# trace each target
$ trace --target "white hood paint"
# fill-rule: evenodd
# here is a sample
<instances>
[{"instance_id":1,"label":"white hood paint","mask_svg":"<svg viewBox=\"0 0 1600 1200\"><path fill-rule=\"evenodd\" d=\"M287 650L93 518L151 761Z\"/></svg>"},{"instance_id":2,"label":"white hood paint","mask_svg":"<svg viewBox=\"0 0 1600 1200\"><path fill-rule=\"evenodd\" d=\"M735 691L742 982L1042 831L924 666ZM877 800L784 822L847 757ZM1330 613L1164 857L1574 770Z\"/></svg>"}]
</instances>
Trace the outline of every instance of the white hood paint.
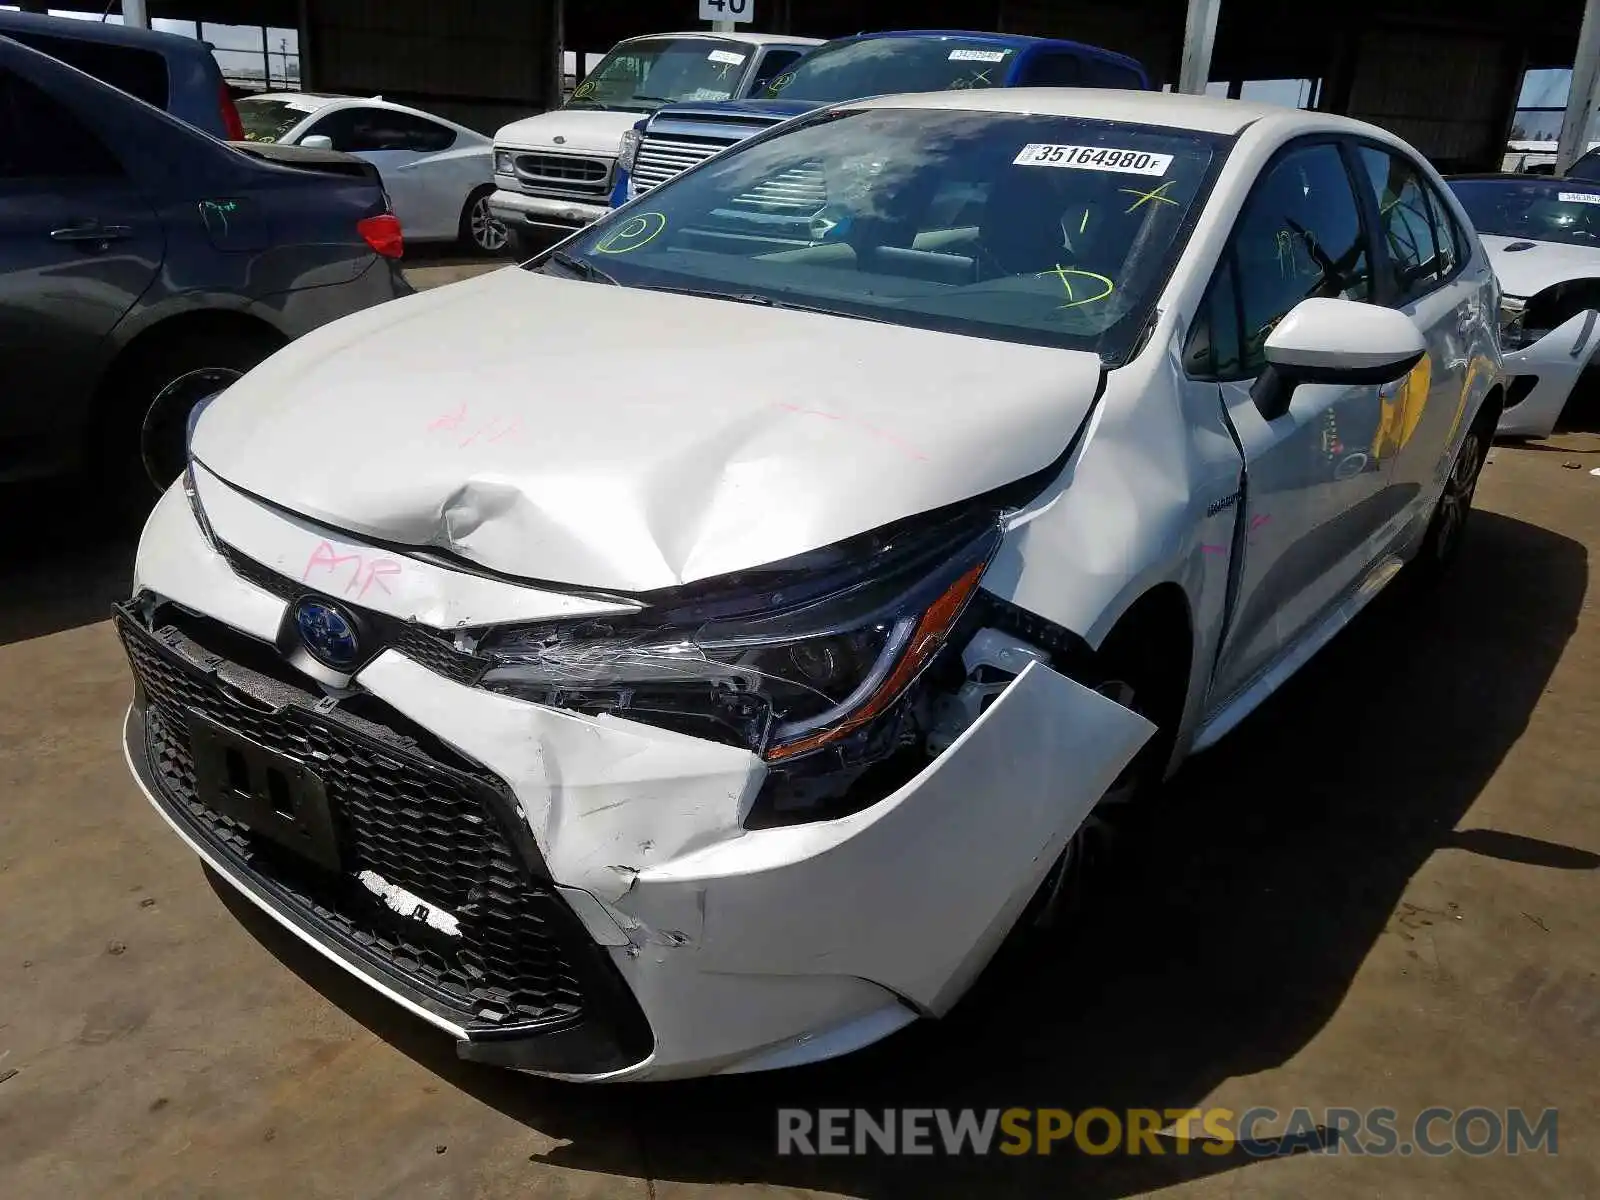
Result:
<instances>
[{"instance_id":1,"label":"white hood paint","mask_svg":"<svg viewBox=\"0 0 1600 1200\"><path fill-rule=\"evenodd\" d=\"M672 586L778 560L1007 484L1046 466L1060 454L1092 403L1100 368L1094 355L544 276L512 268L361 312L301 338L252 371L207 409L194 434L195 458L224 480L324 525L388 543L445 548L496 571L530 579L630 592Z\"/></svg>"},{"instance_id":2,"label":"white hood paint","mask_svg":"<svg viewBox=\"0 0 1600 1200\"><path fill-rule=\"evenodd\" d=\"M1549 286L1570 280L1588 278L1600 279L1600 247L1578 246L1546 241L1533 241L1526 250L1508 251L1507 246L1530 243L1530 239L1514 238L1486 234L1480 236L1504 295L1524 298L1531 297Z\"/></svg>"},{"instance_id":3,"label":"white hood paint","mask_svg":"<svg viewBox=\"0 0 1600 1200\"><path fill-rule=\"evenodd\" d=\"M496 133L494 141L497 146L510 149L540 150L556 147L565 152L592 153L613 157L619 153L622 134L636 124L645 114L640 113L584 109L558 109L526 118L504 126Z\"/></svg>"}]
</instances>

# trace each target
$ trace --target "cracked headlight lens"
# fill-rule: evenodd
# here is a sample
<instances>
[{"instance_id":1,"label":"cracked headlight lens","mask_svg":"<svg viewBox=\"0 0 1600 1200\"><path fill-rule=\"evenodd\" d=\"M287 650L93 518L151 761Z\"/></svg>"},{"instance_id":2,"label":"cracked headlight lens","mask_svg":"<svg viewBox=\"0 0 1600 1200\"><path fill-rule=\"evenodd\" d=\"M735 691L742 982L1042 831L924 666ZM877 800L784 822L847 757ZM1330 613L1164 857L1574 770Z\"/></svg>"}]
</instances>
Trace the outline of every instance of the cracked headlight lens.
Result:
<instances>
[{"instance_id":1,"label":"cracked headlight lens","mask_svg":"<svg viewBox=\"0 0 1600 1200\"><path fill-rule=\"evenodd\" d=\"M929 662L968 603L999 541L998 527L992 522L952 543L949 529L875 538L875 549L857 561L858 546L835 547L731 581L682 589L636 617L500 631L480 647L494 660L479 686L548 705L591 714L607 713L750 749L772 761L794 757L836 742L889 710ZM817 570L806 559L834 559Z\"/></svg>"}]
</instances>

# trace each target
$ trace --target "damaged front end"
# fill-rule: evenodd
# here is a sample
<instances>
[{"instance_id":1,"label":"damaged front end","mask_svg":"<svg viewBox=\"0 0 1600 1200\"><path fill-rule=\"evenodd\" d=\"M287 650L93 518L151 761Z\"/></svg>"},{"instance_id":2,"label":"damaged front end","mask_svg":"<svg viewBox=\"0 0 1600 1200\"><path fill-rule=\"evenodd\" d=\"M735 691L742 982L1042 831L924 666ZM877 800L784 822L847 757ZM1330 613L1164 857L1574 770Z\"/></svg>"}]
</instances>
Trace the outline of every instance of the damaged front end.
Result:
<instances>
[{"instance_id":1,"label":"damaged front end","mask_svg":"<svg viewBox=\"0 0 1600 1200\"><path fill-rule=\"evenodd\" d=\"M1502 436L1541 437L1552 433L1577 382L1600 349L1600 280L1581 279L1562 282L1527 298L1503 296L1501 311L1501 338L1504 368L1508 378L1506 403L1496 431Z\"/></svg>"},{"instance_id":2,"label":"damaged front end","mask_svg":"<svg viewBox=\"0 0 1600 1200\"><path fill-rule=\"evenodd\" d=\"M196 851L245 895L323 954L457 1038L462 1056L579 1079L664 1077L768 1068L845 1053L921 1015L939 1015L971 981L1102 793L1151 734L1148 722L1087 687L1094 662L1083 642L981 587L1019 492L991 493L769 565L653 593L602 596L550 592L454 564L361 545L248 497L201 471L158 504L141 546L133 602L117 621L140 684L126 732L128 759L153 804ZM296 617L308 600L348 616L365 649L335 684L305 667ZM378 554L397 571L364 591Z\"/></svg>"},{"instance_id":3,"label":"damaged front end","mask_svg":"<svg viewBox=\"0 0 1600 1200\"><path fill-rule=\"evenodd\" d=\"M1030 661L1052 662L1053 653L985 626L1008 623L1008 607L979 591L979 582L1002 539L996 508L979 502L897 524L805 555L713 581L632 598L644 606L634 615L489 630L473 649L491 662L479 686L518 699L589 716L609 715L750 751L767 764L766 782L745 822L747 829L844 815L874 801L912 777L959 735ZM1077 641L1061 634L1056 649L1079 653Z\"/></svg>"}]
</instances>

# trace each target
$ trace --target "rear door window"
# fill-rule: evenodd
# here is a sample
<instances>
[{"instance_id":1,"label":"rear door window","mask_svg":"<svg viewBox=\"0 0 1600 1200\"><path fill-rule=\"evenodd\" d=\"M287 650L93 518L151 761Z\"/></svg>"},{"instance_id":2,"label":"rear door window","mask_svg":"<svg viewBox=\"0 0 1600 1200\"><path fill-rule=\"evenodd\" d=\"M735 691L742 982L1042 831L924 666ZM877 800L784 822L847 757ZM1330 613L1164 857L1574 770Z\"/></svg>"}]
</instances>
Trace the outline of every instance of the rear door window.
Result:
<instances>
[{"instance_id":1,"label":"rear door window","mask_svg":"<svg viewBox=\"0 0 1600 1200\"><path fill-rule=\"evenodd\" d=\"M334 150L349 153L388 151L410 151L431 153L450 149L457 137L455 131L429 120L399 111L378 108L357 107L338 110L318 120L301 136L328 136Z\"/></svg>"},{"instance_id":2,"label":"rear door window","mask_svg":"<svg viewBox=\"0 0 1600 1200\"><path fill-rule=\"evenodd\" d=\"M169 79L166 61L160 54L143 49L24 31L10 31L6 35L21 43L57 59L158 108L166 110L169 99Z\"/></svg>"},{"instance_id":3,"label":"rear door window","mask_svg":"<svg viewBox=\"0 0 1600 1200\"><path fill-rule=\"evenodd\" d=\"M1420 168L1405 157L1367 144L1356 148L1363 175L1378 207L1381 239L1387 248L1389 285L1396 302L1403 303L1427 293L1455 272L1462 239L1442 200L1424 178Z\"/></svg>"},{"instance_id":4,"label":"rear door window","mask_svg":"<svg viewBox=\"0 0 1600 1200\"><path fill-rule=\"evenodd\" d=\"M0 179L45 181L117 179L123 176L123 169L98 138L72 112L31 83L5 71L0 71Z\"/></svg>"}]
</instances>

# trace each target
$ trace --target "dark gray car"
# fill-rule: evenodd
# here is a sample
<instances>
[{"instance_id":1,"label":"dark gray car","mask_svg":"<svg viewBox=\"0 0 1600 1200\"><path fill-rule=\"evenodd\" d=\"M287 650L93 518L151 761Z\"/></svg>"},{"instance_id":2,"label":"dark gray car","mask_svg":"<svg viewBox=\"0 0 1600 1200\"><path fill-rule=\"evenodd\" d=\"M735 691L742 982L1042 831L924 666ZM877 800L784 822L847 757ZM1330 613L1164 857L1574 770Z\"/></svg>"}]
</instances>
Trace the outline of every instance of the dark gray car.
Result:
<instances>
[{"instance_id":1,"label":"dark gray car","mask_svg":"<svg viewBox=\"0 0 1600 1200\"><path fill-rule=\"evenodd\" d=\"M348 155L232 146L43 54L0 36L0 380L0 481L59 473L89 462L117 483L148 476L162 486L180 474L188 410L289 340L334 318L410 292L400 272L401 235L375 168Z\"/></svg>"}]
</instances>

